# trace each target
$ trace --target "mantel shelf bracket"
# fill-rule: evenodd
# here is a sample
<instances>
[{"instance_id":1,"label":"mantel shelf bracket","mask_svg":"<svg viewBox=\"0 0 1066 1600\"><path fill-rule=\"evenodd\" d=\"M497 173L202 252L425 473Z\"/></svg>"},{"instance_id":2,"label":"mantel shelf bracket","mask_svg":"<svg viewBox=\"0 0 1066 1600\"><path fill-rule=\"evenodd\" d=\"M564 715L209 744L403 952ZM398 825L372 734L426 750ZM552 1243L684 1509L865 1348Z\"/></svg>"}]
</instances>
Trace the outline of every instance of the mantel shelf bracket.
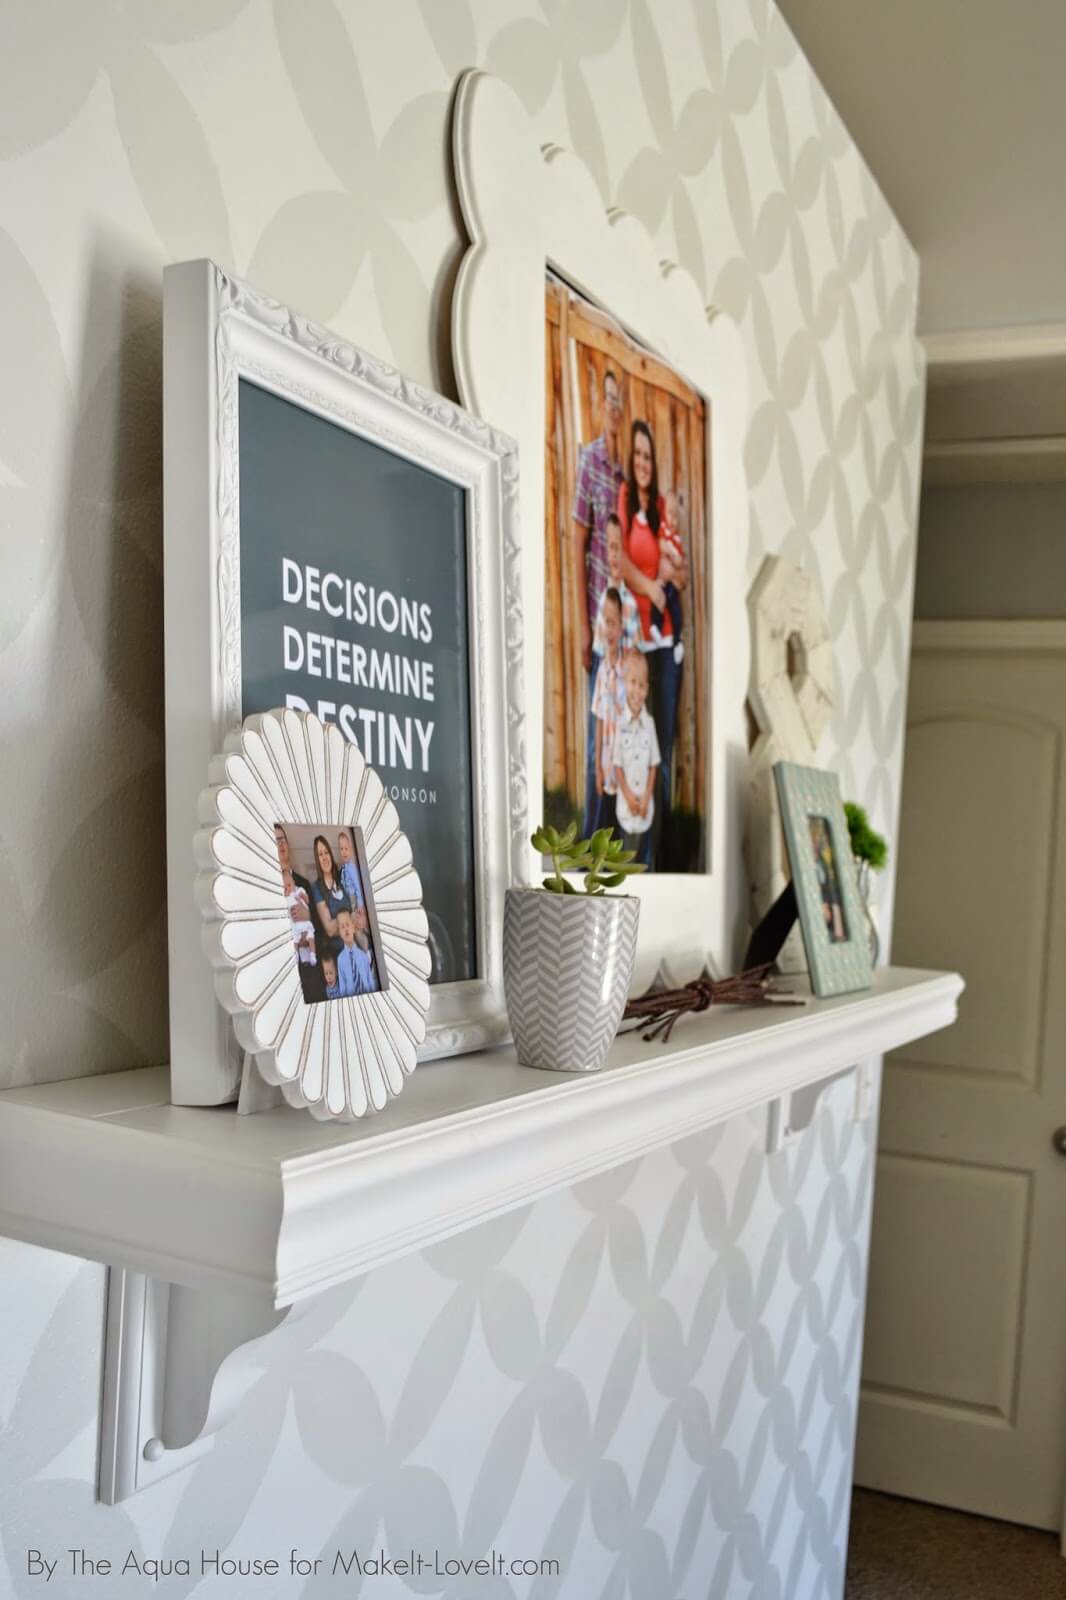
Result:
<instances>
[{"instance_id":1,"label":"mantel shelf bracket","mask_svg":"<svg viewBox=\"0 0 1066 1600\"><path fill-rule=\"evenodd\" d=\"M267 1294L208 1292L167 1283L139 1272L114 1267L109 1269L98 1491L101 1502L114 1505L198 1459L270 1363L276 1347L270 1337L283 1323L294 1324L318 1301L316 1296L278 1310Z\"/></svg>"},{"instance_id":2,"label":"mantel shelf bracket","mask_svg":"<svg viewBox=\"0 0 1066 1600\"><path fill-rule=\"evenodd\" d=\"M766 1128L766 1151L772 1155L798 1138L811 1126L823 1095L839 1080L854 1076L855 1083L852 1115L855 1120L864 1120L872 1114L874 1099L873 1065L865 1062L835 1071L811 1083L799 1087L768 1102Z\"/></svg>"}]
</instances>

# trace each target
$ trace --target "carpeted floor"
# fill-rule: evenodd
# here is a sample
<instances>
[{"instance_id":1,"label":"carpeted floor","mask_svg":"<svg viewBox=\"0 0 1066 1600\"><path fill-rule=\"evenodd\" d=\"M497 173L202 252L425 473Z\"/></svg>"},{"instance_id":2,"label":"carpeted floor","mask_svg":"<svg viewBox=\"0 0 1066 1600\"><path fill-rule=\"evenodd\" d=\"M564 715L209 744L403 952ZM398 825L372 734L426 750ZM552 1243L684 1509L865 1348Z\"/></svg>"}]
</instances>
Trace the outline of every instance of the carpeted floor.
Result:
<instances>
[{"instance_id":1,"label":"carpeted floor","mask_svg":"<svg viewBox=\"0 0 1066 1600\"><path fill-rule=\"evenodd\" d=\"M847 1571L846 1600L1066 1600L1066 1567L1056 1535L858 1489L854 1491Z\"/></svg>"}]
</instances>

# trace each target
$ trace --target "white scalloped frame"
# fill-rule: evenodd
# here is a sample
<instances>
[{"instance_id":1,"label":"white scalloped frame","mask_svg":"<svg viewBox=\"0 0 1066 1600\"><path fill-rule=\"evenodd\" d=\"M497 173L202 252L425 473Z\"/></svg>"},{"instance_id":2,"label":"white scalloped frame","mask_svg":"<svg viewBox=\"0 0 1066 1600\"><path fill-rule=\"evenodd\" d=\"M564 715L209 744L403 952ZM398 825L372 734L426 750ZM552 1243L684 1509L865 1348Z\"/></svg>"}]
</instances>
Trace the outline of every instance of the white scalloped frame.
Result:
<instances>
[{"instance_id":1,"label":"white scalloped frame","mask_svg":"<svg viewBox=\"0 0 1066 1600\"><path fill-rule=\"evenodd\" d=\"M750 526L742 451L747 415L747 360L739 330L728 317L705 304L691 275L658 256L653 240L638 220L618 209L607 211L589 171L575 155L554 145L539 146L529 116L508 86L475 69L459 81L453 129L453 159L462 213L471 245L461 264L453 302L453 354L462 400L472 410L492 418L517 440L521 455L522 585L526 619L527 743L529 792L538 808L542 791L544 546L544 300L546 267L610 313L645 346L667 360L706 397L708 413L708 526L711 530L709 615L712 623L706 691L708 710L709 869L700 875L646 875L631 890L642 899L635 982L638 989L661 969L670 982L698 976L709 956L714 970L732 971L745 933L747 897L742 848L748 743L744 707L748 687L749 651L744 564ZM537 866L527 845L526 877Z\"/></svg>"},{"instance_id":2,"label":"white scalloped frame","mask_svg":"<svg viewBox=\"0 0 1066 1600\"><path fill-rule=\"evenodd\" d=\"M257 385L457 484L465 491L466 513L476 927L479 971L473 980L432 986L423 1059L484 1047L508 1036L502 977L503 891L529 870L517 448L512 439L307 319L276 303L204 260L168 267L164 274L164 569L167 742L168 894L172 1098L179 1104L218 1104L236 1097L242 1064L226 1014L218 1007L200 947L200 913L192 889L188 852L207 764L242 723L241 689L239 435L238 384L245 375Z\"/></svg>"},{"instance_id":3,"label":"white scalloped frame","mask_svg":"<svg viewBox=\"0 0 1066 1600\"><path fill-rule=\"evenodd\" d=\"M311 713L279 710L250 717L211 764L209 785L200 800L201 829L195 835L196 897L205 920L203 944L215 972L214 991L233 1020L239 1044L253 1056L265 1081L280 1088L287 1102L321 1120L354 1120L383 1109L414 1070L426 1031L431 960L421 885L396 809L357 747ZM291 922L280 875L274 829L275 822L357 826L363 833L371 897L388 983L377 993L306 1004L293 951Z\"/></svg>"}]
</instances>

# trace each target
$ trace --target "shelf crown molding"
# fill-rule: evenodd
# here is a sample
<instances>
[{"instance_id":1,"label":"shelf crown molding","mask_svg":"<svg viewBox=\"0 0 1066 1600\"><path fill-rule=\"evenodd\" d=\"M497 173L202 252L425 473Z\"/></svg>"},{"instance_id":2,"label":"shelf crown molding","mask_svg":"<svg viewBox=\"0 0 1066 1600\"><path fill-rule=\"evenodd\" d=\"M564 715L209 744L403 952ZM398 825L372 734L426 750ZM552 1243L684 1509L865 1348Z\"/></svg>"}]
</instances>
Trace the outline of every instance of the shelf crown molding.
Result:
<instances>
[{"instance_id":1,"label":"shelf crown molding","mask_svg":"<svg viewBox=\"0 0 1066 1600\"><path fill-rule=\"evenodd\" d=\"M881 968L870 991L810 1002L801 1010L718 1008L679 1024L669 1044L646 1043L633 1032L618 1038L601 1073L568 1077L520 1067L510 1046L421 1067L402 1097L366 1126L325 1127L287 1106L242 1118L232 1109L172 1107L165 1068L136 1070L0 1094L0 1233L196 1289L255 1292L282 1307L734 1115L765 1104L953 1022L963 981L956 975Z\"/></svg>"}]
</instances>

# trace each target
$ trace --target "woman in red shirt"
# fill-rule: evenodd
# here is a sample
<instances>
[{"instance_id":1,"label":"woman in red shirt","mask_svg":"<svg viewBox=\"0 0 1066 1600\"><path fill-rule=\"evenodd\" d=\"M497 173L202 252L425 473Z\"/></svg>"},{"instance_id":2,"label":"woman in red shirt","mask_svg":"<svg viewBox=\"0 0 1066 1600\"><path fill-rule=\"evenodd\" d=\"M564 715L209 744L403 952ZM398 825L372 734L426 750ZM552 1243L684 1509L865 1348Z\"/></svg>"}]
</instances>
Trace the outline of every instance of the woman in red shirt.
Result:
<instances>
[{"instance_id":1,"label":"woman in red shirt","mask_svg":"<svg viewBox=\"0 0 1066 1600\"><path fill-rule=\"evenodd\" d=\"M632 423L631 444L627 476L619 486L618 513L623 535L623 577L636 598L645 650L650 643L650 610L653 605L662 612L665 606L663 589L657 578L659 563L659 531L664 519L664 502L659 490L653 438L648 423L638 419ZM669 626L669 617L664 615L664 625Z\"/></svg>"},{"instance_id":2,"label":"woman in red shirt","mask_svg":"<svg viewBox=\"0 0 1066 1600\"><path fill-rule=\"evenodd\" d=\"M663 871L669 860L667 819L670 808L672 757L681 684L682 662L675 659L673 632L662 583L658 581L661 530L665 514L663 498L660 492L653 436L647 422L638 419L633 422L627 477L619 486L618 513L623 535L623 578L637 600L642 636L641 650L648 656L651 709L661 754L661 760L654 826L653 860L656 868ZM662 614L659 640L652 638L650 613L653 606ZM684 587L688 572L678 574L678 587Z\"/></svg>"}]
</instances>

